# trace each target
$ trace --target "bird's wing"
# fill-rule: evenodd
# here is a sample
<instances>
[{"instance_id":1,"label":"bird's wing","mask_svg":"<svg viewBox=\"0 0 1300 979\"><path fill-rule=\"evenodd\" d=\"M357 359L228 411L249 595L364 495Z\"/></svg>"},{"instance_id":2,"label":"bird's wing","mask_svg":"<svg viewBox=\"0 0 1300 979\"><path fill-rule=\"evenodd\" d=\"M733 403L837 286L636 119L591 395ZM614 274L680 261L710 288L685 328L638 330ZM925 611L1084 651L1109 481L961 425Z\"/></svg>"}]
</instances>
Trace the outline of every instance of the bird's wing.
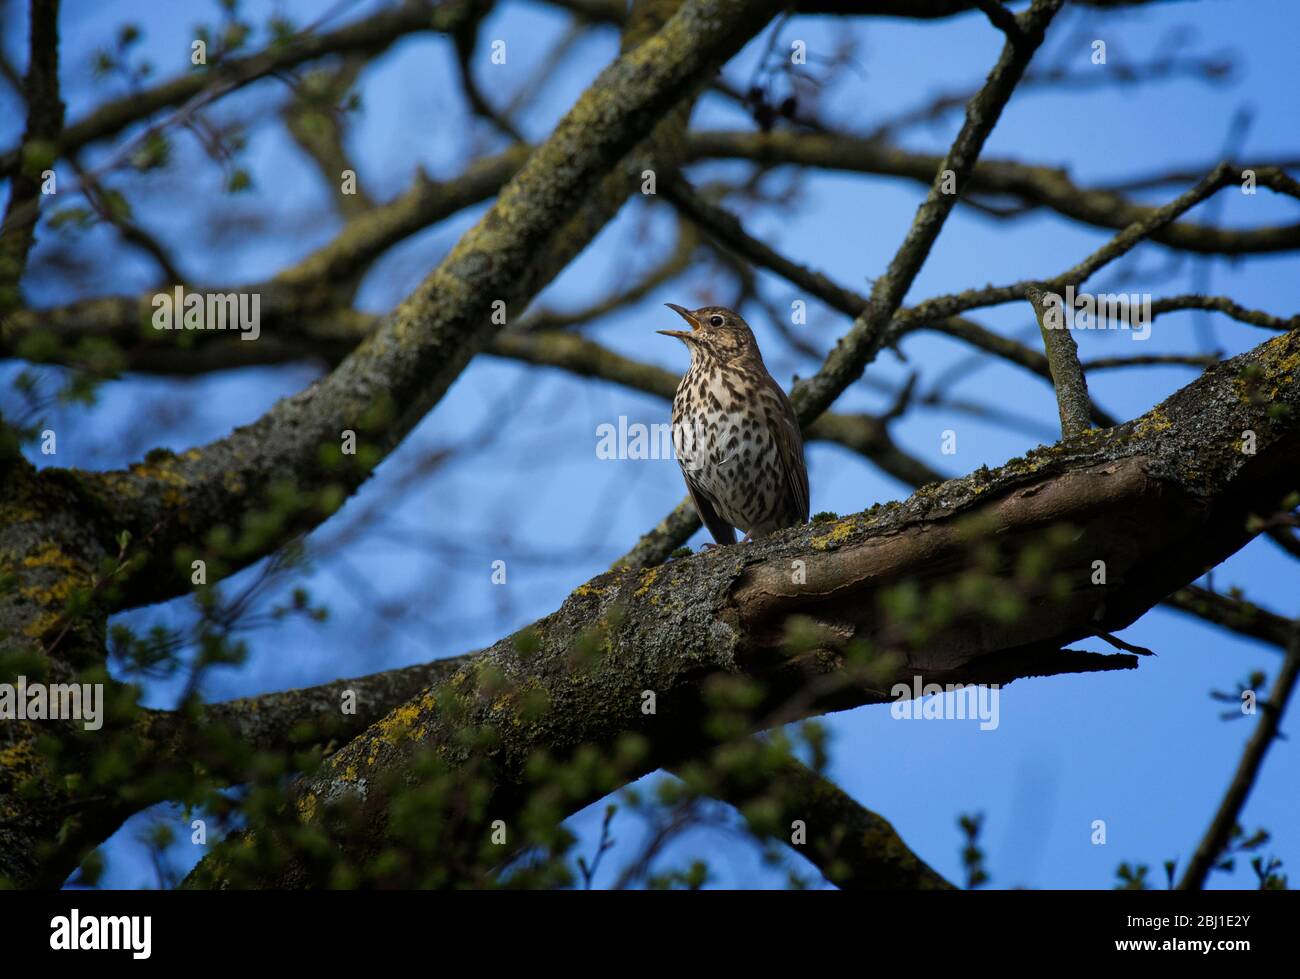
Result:
<instances>
[{"instance_id":1,"label":"bird's wing","mask_svg":"<svg viewBox=\"0 0 1300 979\"><path fill-rule=\"evenodd\" d=\"M785 476L790 499L794 501L798 513L802 514L802 522L807 522L810 514L810 492L800 426L789 398L777 382L768 375L765 382L780 406L777 436L778 462Z\"/></svg>"},{"instance_id":2,"label":"bird's wing","mask_svg":"<svg viewBox=\"0 0 1300 979\"><path fill-rule=\"evenodd\" d=\"M700 486L695 481L687 470L683 467L683 473L690 497L698 514L718 545L735 544L735 529L718 514L713 501L709 494Z\"/></svg>"}]
</instances>

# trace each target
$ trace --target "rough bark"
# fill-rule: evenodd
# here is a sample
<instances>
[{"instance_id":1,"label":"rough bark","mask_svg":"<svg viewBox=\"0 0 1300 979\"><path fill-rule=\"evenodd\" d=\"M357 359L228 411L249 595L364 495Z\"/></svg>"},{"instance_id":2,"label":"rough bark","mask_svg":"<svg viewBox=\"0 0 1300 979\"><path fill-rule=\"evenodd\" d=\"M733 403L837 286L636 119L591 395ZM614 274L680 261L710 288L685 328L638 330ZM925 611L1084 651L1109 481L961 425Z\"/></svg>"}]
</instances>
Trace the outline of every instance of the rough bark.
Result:
<instances>
[{"instance_id":1,"label":"rough bark","mask_svg":"<svg viewBox=\"0 0 1300 979\"><path fill-rule=\"evenodd\" d=\"M304 494L319 495L318 503L295 514L277 535L231 560L231 571L252 562L329 515L339 496L355 489L443 394L473 356L491 340L493 302L518 311L564 262L537 262L537 252L571 255L592 237L612 212L591 206L592 188L608 189L607 173L666 113L771 15L771 4L752 1L687 4L656 34L626 53L599 78L501 194L491 210L407 300L331 374L302 393L279 403L257 422L207 446L138 464L126 471L62 476L80 490L83 508L108 516L107 524L153 540L153 553L163 556L142 566L123 595L125 603L138 604L172 597L189 587L172 568L171 551L191 538L191 526L232 521L262 505L277 482L288 482ZM355 431L371 465L328 464L321 457L349 430ZM566 221L576 212L584 230L575 240ZM555 247L556 226L571 235ZM636 185L621 187L619 201Z\"/></svg>"},{"instance_id":2,"label":"rough bark","mask_svg":"<svg viewBox=\"0 0 1300 979\"><path fill-rule=\"evenodd\" d=\"M1097 669L1133 669L1137 658L1071 652L1063 648L1090 636L1119 630L1249 541L1251 513L1268 512L1296 483L1300 442L1300 332L1292 331L1212 370L1142 417L1115 429L1088 432L1000 467L924 489L909 500L643 571L613 571L579 587L558 611L535 624L536 647L523 654L512 637L471 658L449 683L411 700L344 747L297 789L298 810L311 822L345 799L362 813L367 829L359 852L382 845L390 800L380 788L428 749L453 766L467 763L471 753L453 737L458 723L494 732L492 812L505 819L525 794L527 760L537 748L563 755L585 745L611 746L629 732L644 734L654 748L627 773L629 778L708 748L703 726L709 677L731 675L759 681L766 694L759 727L825 711L887 701L892 683L919 675L927 682L1006 683L1016 678ZM1027 594L1022 613L1001 622L977 611L957 619L922 648L908 648L892 635L879 598L894 582L911 581L924 591L957 581L968 569L973 526L979 538L998 542L995 573ZM1017 580L1017 558L1057 526L1069 529L1050 569L1070 583L1068 593L1049 596L1048 580ZM866 641L879 658L870 686L849 666L852 643ZM819 643L792 653L786 640L792 615L814 624ZM574 648L584 636L597 636L602 655L575 671ZM220 885L220 855L202 864L193 881ZM656 691L660 712L648 718L638 708L642 690ZM540 717L523 710L524 693L543 696L549 707ZM292 865L274 884L300 886L314 882ZM479 689L479 679L488 666L508 686ZM1107 562L1106 583L1093 585L1094 560ZM1242 432L1256 432L1256 454L1242 452ZM806 584L790 580L794 560L805 561Z\"/></svg>"},{"instance_id":3,"label":"rough bark","mask_svg":"<svg viewBox=\"0 0 1300 979\"><path fill-rule=\"evenodd\" d=\"M237 545L226 553L208 554L218 577L246 566L327 518L435 403L495 331L491 305L498 300L517 311L596 233L634 186L616 164L654 131L682 125L672 110L770 18L776 7L765 0L701 0L684 4L647 2L630 24L623 54L603 72L501 193L493 207L398 309L326 378L216 443L181 454L157 453L124 472L94 473L35 469L20 458L0 472L6 492L0 503L0 573L16 585L0 594L0 632L49 677L102 668L104 617L111 611L186 593L190 578L177 567L176 550L196 547L196 528L238 524ZM59 883L129 803L77 799L75 789L56 785L34 745L39 732L28 722L9 731L0 766L0 875L18 884ZM97 607L68 633L63 615L73 594L92 596ZM106 589L103 568L118 559L122 530L137 543ZM356 457L338 457L339 439L351 429L362 447ZM286 510L284 487L292 487L296 503ZM30 787L39 785L52 795L42 799ZM114 696L130 696L110 683Z\"/></svg>"},{"instance_id":4,"label":"rough bark","mask_svg":"<svg viewBox=\"0 0 1300 979\"><path fill-rule=\"evenodd\" d=\"M238 546L212 555L216 578L248 565L327 518L483 349L600 375L660 392L665 378L568 338L494 336L488 305L503 299L512 317L609 222L649 165L673 188L673 168L688 155L685 121L698 86L777 9L763 2L642 0L629 12L606 0L559 0L581 18L624 25L623 57L606 71L542 147L517 146L442 184L422 178L393 203L362 208L333 242L260 285L273 334L257 344L234 344L246 364L319 354L338 369L245 430L178 456L158 451L125 472L94 474L30 466L0 423L0 648L5 663L47 680L104 680L112 703L104 739L139 761L119 779L86 788L95 753L77 731L54 725L6 724L0 735L0 882L55 886L127 816L169 795L189 766L211 766L217 781L244 782L257 751L296 747L358 736L302 785L301 812L308 823L340 799L360 799L372 820L359 851L381 846L389 814L383 780L414 777L414 754L428 747L458 766L468 759L443 708L453 704L483 730L506 733L492 753L494 803L508 814L525 794L524 764L537 746L568 752L640 731L654 746L625 776L707 750L708 687L719 675L758 681L767 693L756 727L881 699L891 677L997 680L1074 670L1132 668L1133 657L1062 652L1062 645L1121 625L1250 537L1246 516L1295 486L1295 332L1216 372L1132 425L1079 437L999 469L923 490L906 503L806 528L760 545L646 570L694 521L681 507L620 569L585 585L540 626L539 648L528 654L511 638L480 654L311 688L166 713L139 710L134 689L106 679L104 623L110 611L187 592L188 576L173 565L184 547L201 552L214 525L237 525ZM883 344L910 328L937 328L1046 375L1049 359L952 315L1020 295L1018 285L940 298L918 312L898 305L952 206L930 193L872 304L748 238L736 221L729 244L860 320L817 378L795 394L811 431L855 448L910 483L935 477L892 445L880 420L823 413ZM111 101L60 134L54 4L37 4L26 143L65 155L171 106L180 118L255 79L333 53L369 58L407 32L461 29L484 12L480 2L416 3ZM1059 0L1039 0L1015 21L983 0L862 0L834 12L934 18L983 8L1010 40L945 161L905 160L917 180L952 167L966 190L986 178L974 160ZM1031 600L1014 622L970 613L923 649L907 644L882 608L882 596L897 579L939 589L958 580L969 557L971 520L1000 531L996 572ZM837 883L942 885L881 820L803 770L780 777L860 835L815 837L815 861ZM396 242L458 209L493 195L510 180L493 209L395 313L377 320L347 309L359 273ZM6 322L0 354L44 359L25 339L103 337L122 343L131 366L165 370L176 362L139 339L144 302L129 296L16 315ZM1133 209L1121 198L1090 195L1078 206L1053 173L994 171L1022 196L1093 224L1121 220L1128 231L1064 277L1082 278L1138 241L1187 229L1173 220L1195 201L1185 196L1174 209ZM1063 600L1015 574L1015 556L1064 523L1077 534L1055 559L1078 582L1095 547L1111 565L1112 585L1072 588ZM1278 619L1187 588L1181 605L1275 643ZM1294 227L1235 232L1210 244L1231 252L1295 246ZM1213 308L1267 329L1296 325L1215 297L1173 297L1166 308ZM229 345L200 343L186 363L191 371L229 364ZM348 428L359 432L364 454L355 466L325 453ZM650 683L666 704L656 720L637 716L635 695ZM552 709L538 721L522 711L523 692L543 692ZM1261 434L1257 456L1232 452L1242 424ZM595 636L605 655L580 668L573 655ZM868 688L855 658L863 642L876 652ZM1273 169L1260 182L1296 196L1296 182ZM357 715L334 710L343 688L362 695ZM499 667L514 685L502 696L484 677ZM300 866L272 883L319 884ZM1224 185L1236 172L1224 167L1192 197ZM788 642L794 624L818 637L811 647ZM56 764L38 746L51 733L63 752ZM718 785L718 794L744 803L747 786ZM789 581L792 561L805 563L808 585ZM326 168L337 167L338 144L323 147ZM220 883L219 863L198 874ZM728 224L704 210L711 232ZM848 852L849 877L832 868ZM1143 0L1092 0L1101 7Z\"/></svg>"}]
</instances>

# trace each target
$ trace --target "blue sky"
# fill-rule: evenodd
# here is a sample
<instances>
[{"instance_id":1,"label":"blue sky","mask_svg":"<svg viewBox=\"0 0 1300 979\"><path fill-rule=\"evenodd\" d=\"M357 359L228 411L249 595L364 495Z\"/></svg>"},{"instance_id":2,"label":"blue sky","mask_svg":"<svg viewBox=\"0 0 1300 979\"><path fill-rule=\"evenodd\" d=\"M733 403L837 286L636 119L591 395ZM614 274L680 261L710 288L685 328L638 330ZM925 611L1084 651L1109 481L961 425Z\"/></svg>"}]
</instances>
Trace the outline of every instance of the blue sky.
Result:
<instances>
[{"instance_id":1,"label":"blue sky","mask_svg":"<svg viewBox=\"0 0 1300 979\"><path fill-rule=\"evenodd\" d=\"M472 650L552 610L578 584L602 570L684 495L675 462L596 459L596 426L611 421L666 422L667 404L616 386L481 357L339 517L356 517L424 451L468 443L505 415L513 427L467 465L454 465L406 488L370 531L313 570L307 585L336 614L325 628L289 622L250 634L251 658L242 669L211 672L202 689L211 700L299 686ZM1253 721L1223 722L1210 690L1230 690L1253 669L1276 673L1278 653L1172 612L1154 610L1122 635L1159 653L1132 672L1020 681L1002 691L999 728L982 732L975 721L896 721L881 707L832 715L832 775L845 790L888 818L922 857L951 879L960 879L958 813L985 812L984 843L994 886L1110 887L1121 861L1151 865L1190 855L1225 789ZM1025 90L1011 102L983 154L1067 167L1081 186L1216 162L1240 111L1252 120L1234 155L1243 161L1295 156L1300 125L1294 44L1300 13L1292 2L1252 3L1171 3L1098 15L1066 12L1036 62L1089 72L1092 39L1106 40L1110 62L1186 54L1231 57L1236 68L1226 85L1179 77L1140 85ZM274 121L253 127L247 160L255 189L228 204L235 212L288 214L273 232L214 240L209 211L221 188L216 168L177 164L154 183L130 183L141 222L175 250L193 282L255 281L327 241L341 225L315 172ZM104 388L97 406L58 412L59 465L121 466L154 444L182 450L249 422L315 376L309 367L233 371L188 381L132 377ZM782 44L801 38L815 56L854 36L857 64L826 93L824 116L852 132L943 92L971 89L996 59L1000 35L979 15L933 23L800 17L782 29ZM425 36L404 41L362 76L363 111L348 139L363 184L380 200L402 192L418 166L437 178L455 175L472 153L501 145L480 125L469 133L447 39ZM969 349L927 333L904 342L907 365L885 353L867 375L899 385L914 367L931 379L959 364L945 392L1019 414L1038 427L1029 435L940 409L913 412L892 428L899 445L951 476L999 463L1053 437L1057 409L1048 386L1002 362L971 363ZM789 255L864 293L902 240L924 188L892 179L808 172L794 208L741 212L747 228ZM1004 222L958 207L908 299L1061 271L1106 241L1111 233L1038 214ZM183 70L196 20L211 20L216 5L65 2L63 86L73 120L115 87L92 80L88 55L128 19L145 27L144 49L164 78ZM1167 249L1144 245L1134 253L1128 290L1164 295L1207 290L1282 316L1300 307L1296 256L1185 260L1170 277ZM667 204L634 199L537 303L573 309L655 265L672 241ZM490 99L505 100L564 30L565 17L544 5L504 2L484 25L478 74ZM628 355L682 371L685 351L652 331L668 326L661 304L724 300L705 267L603 322L588 335ZM1081 336L1083 356L1249 349L1268 334L1219 317L1184 312L1160 318L1145 344L1118 333ZM406 241L373 267L358 298L364 309L383 312L408 292L483 211L476 207ZM1295 738L1275 744L1243 817L1248 830L1265 825L1288 872L1300 867ZM813 511L852 512L909 490L838 447L809 447ZM1237 585L1280 614L1300 615L1296 567L1269 542L1257 540L1214 572L1215 587ZM572 49L523 125L538 140L617 51L616 35L608 29ZM783 878L733 834L701 829L675 844L668 859L709 858L718 886L781 886ZM1137 415L1195 377L1191 368L1160 367L1093 373L1088 382L1099 403L1121 418ZM1252 197L1229 191L1188 216L1243 227L1300 220L1300 206L1263 191ZM148 887L153 875L133 837L150 818L178 818L165 807L131 821L107 846L107 885ZM104 259L90 290L130 292L148 285L151 268L103 233ZM816 363L781 349L769 323L750 317L777 380L811 374ZM223 102L217 118L253 117L285 89L269 80ZM1034 340L1028 305L977 311L973 318L997 331ZM695 128L752 128L732 105L710 96L695 111ZM826 350L848 323L812 301L805 336ZM426 611L376 635L371 617L382 601L405 597ZM908 148L942 153L961 118L907 132ZM188 607L179 602L122 616L132 625L183 621ZM641 832L631 817L616 821L611 875ZM856 384L836 407L880 411L889 398ZM604 803L571 819L590 853ZM167 681L146 686L146 703L170 707L180 688ZM766 275L765 292L779 309L804 296ZM725 73L745 86L759 45L751 44ZM325 5L288 3L247 7L287 11L301 24ZM0 114L0 143L10 145L21 127L8 102ZM30 296L39 305L72 298L44 278ZM744 165L717 162L692 169L698 180L737 173ZM488 65L485 39L506 40L507 65ZM182 870L201 855L186 842L169 854ZM1251 886L1245 866L1211 884ZM491 561L508 564L508 585L491 585ZM957 432L957 455L940 453L942 431ZM1089 842L1096 819L1107 822L1107 845ZM1183 188L1164 187L1141 196L1162 203ZM198 160L191 140L180 147L182 161ZM0 366L5 392L14 365Z\"/></svg>"}]
</instances>

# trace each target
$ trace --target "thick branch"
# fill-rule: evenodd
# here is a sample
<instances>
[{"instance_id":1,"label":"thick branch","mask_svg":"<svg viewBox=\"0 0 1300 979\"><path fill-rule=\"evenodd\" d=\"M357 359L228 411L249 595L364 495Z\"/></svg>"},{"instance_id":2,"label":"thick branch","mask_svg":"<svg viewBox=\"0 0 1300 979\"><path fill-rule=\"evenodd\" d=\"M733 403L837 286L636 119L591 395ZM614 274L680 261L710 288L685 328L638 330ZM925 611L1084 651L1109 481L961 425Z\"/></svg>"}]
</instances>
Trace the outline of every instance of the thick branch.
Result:
<instances>
[{"instance_id":1,"label":"thick branch","mask_svg":"<svg viewBox=\"0 0 1300 979\"><path fill-rule=\"evenodd\" d=\"M383 844L389 799L379 786L404 781L422 752L432 749L448 764L490 764L493 818L507 818L526 796L528 761L539 748L561 756L583 745L612 747L626 732L642 733L653 749L627 773L630 778L705 747L706 678L721 673L760 682L769 706L759 727L814 713L889 700L892 682L919 674L928 682L996 682L1083 669L1133 668L1135 660L1058 651L1087 636L1121 630L1166 596L1249 541L1249 513L1263 511L1295 483L1294 462L1300 443L1300 334L1293 331L1212 369L1144 417L1113 430L1095 431L1004 465L922 491L908 501L643 571L613 571L580 587L557 612L535 624L528 647L511 636L472 658L447 686L410 702L342 749L299 788L299 813L315 822L335 803L347 799L370 830L349 842L353 858ZM1024 602L1015 618L995 619L982 604L947 621L918 648L899 641L881 598L895 583L908 580L924 591L965 577L975 526L977 539L999 541L997 564L985 570L1022 594ZM1070 583L1066 596L1051 596L1048 576L1016 577L1024 549L1041 546L1049 528L1070 528L1051 557L1052 575ZM791 615L812 622L819 638L815 649L787 645ZM469 750L456 744L460 729L494 732L490 745ZM865 686L853 648L863 642L871 653L872 680ZM655 716L640 711L642 690L655 690L660 708ZM1245 372L1269 395L1271 404L1253 397L1241 384ZM1108 565L1107 584L1092 585L1092 562L1101 557ZM1256 454L1240 452L1240 431L1257 432ZM275 884L311 883L291 867ZM595 635L603 655L579 655ZM477 839L483 828L471 819L466 838ZM220 860L200 870L199 878L220 870ZM790 574L793 560L804 561L802 576ZM540 696L548 706L540 717L532 707Z\"/></svg>"},{"instance_id":2,"label":"thick branch","mask_svg":"<svg viewBox=\"0 0 1300 979\"><path fill-rule=\"evenodd\" d=\"M190 713L148 712L144 723L146 740L154 746L157 767L202 765L210 774L240 782L245 775L225 769L219 747L232 737L247 751L277 752L354 736L427 688L443 684L468 662L468 654L429 663L316 686L205 705ZM762 827L753 822L749 804L762 799L764 813L786 826L796 817L808 824L808 844L795 849L843 889L946 889L952 886L914 855L886 820L862 806L826 778L763 741L755 740L747 745L759 767L690 763L677 770L695 789L734 805L761 835ZM343 695L351 693L356 712L342 713ZM163 798L135 798L136 810Z\"/></svg>"},{"instance_id":3,"label":"thick branch","mask_svg":"<svg viewBox=\"0 0 1300 979\"><path fill-rule=\"evenodd\" d=\"M600 76L499 197L495 205L377 332L327 377L299 395L280 402L259 421L219 441L176 457L138 464L127 471L80 476L79 484L95 510L111 515L105 532L131 528L138 538L153 532L156 557L135 577L127 602L152 601L187 590L187 579L174 573L171 548L190 539L192 527L233 520L260 504L269 488L286 481L312 502L283 522L281 530L228 557L232 569L250 563L332 513L331 500L354 489L441 397L472 356L491 340L493 303L504 302L507 309L521 309L545 278L535 267L539 250L607 173L667 112L768 18L773 7L765 0L685 3L660 32L624 54ZM354 431L366 454L339 458L336 451L345 431Z\"/></svg>"},{"instance_id":4,"label":"thick branch","mask_svg":"<svg viewBox=\"0 0 1300 979\"><path fill-rule=\"evenodd\" d=\"M143 723L145 736L159 746L158 763L214 763L220 754L209 755L204 746L230 736L250 751L287 751L289 747L355 737L401 703L449 678L464 663L464 657L454 657L354 678L342 679L315 686L196 706L192 711L146 711ZM355 711L344 712L345 694ZM232 781L242 780L237 772Z\"/></svg>"},{"instance_id":5,"label":"thick branch","mask_svg":"<svg viewBox=\"0 0 1300 979\"><path fill-rule=\"evenodd\" d=\"M459 176L439 182L418 173L411 188L393 200L364 211L346 224L333 239L267 281L240 285L184 282L187 291L220 294L235 292L259 295L261 337L252 344L218 331L193 334L194 345L178 345L174 333L141 328L153 317L155 290L136 296L107 296L42 310L20 309L7 318L0 336L0 356L24 355L31 344L43 354L34 358L67 356L84 337L110 342L121 349L127 370L190 374L231 366L284 362L305 357L338 363L363 340L373 319L350 313L338 314L337 307L352 294L350 288L380 255L404 239L457 212L492 197L516 173L528 155L527 148L517 147L474 162ZM365 328L358 328L357 319L365 319Z\"/></svg>"}]
</instances>

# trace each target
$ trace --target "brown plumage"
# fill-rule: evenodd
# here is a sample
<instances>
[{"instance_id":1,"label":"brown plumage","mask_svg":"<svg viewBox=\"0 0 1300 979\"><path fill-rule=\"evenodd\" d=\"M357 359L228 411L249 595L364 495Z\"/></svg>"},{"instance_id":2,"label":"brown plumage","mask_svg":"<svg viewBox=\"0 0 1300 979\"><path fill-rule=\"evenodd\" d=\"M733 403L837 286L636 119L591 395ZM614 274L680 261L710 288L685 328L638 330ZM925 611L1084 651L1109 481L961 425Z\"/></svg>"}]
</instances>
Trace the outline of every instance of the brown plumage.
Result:
<instances>
[{"instance_id":1,"label":"brown plumage","mask_svg":"<svg viewBox=\"0 0 1300 979\"><path fill-rule=\"evenodd\" d=\"M735 543L734 528L740 528L749 540L809 520L809 490L800 429L789 398L767 371L752 331L740 315L725 307L709 306L690 311L672 304L666 304L690 323L691 331L657 331L681 339L691 352L691 363L675 394L672 413L674 444L690 495L699 516L719 545Z\"/></svg>"}]
</instances>

